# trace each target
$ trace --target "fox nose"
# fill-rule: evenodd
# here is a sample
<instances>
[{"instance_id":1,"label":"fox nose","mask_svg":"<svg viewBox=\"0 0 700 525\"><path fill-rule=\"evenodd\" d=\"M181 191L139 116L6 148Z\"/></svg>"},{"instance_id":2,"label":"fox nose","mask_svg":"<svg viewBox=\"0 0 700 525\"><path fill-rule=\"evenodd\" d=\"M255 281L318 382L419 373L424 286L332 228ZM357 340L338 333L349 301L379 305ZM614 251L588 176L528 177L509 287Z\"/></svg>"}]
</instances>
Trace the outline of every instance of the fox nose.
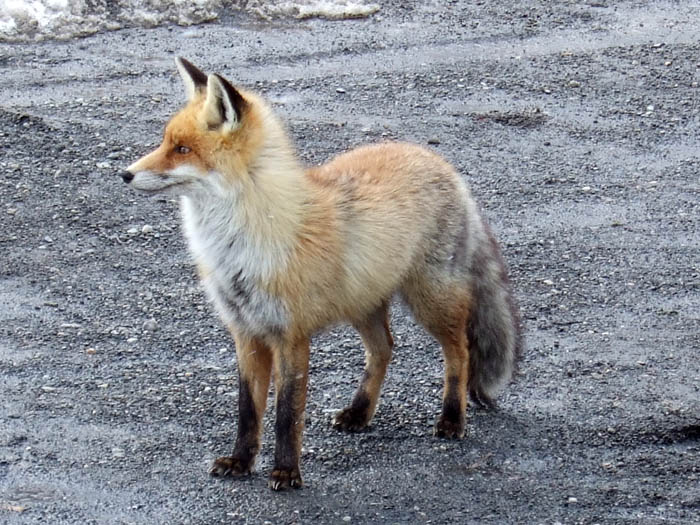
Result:
<instances>
[{"instance_id":1,"label":"fox nose","mask_svg":"<svg viewBox=\"0 0 700 525\"><path fill-rule=\"evenodd\" d=\"M120 173L120 174L122 178L125 183L129 183L133 180L134 176L131 172L125 170Z\"/></svg>"}]
</instances>

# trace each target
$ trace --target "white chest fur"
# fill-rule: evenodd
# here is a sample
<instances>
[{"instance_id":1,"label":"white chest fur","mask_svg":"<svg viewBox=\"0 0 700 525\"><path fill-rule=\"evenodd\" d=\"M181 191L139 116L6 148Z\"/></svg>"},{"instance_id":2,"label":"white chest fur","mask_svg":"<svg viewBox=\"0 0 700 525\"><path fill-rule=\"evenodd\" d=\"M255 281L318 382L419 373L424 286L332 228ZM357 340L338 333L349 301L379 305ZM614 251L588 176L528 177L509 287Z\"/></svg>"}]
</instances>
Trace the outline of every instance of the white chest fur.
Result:
<instances>
[{"instance_id":1,"label":"white chest fur","mask_svg":"<svg viewBox=\"0 0 700 525\"><path fill-rule=\"evenodd\" d=\"M287 310L281 299L270 295L259 285L271 277L284 261L277 250L247 228L246 219L237 213L235 200L211 198L205 201L195 200L189 197L182 197L181 206L185 234L194 259L206 270L202 282L206 292L225 323L253 335L279 332L284 331L288 323Z\"/></svg>"}]
</instances>

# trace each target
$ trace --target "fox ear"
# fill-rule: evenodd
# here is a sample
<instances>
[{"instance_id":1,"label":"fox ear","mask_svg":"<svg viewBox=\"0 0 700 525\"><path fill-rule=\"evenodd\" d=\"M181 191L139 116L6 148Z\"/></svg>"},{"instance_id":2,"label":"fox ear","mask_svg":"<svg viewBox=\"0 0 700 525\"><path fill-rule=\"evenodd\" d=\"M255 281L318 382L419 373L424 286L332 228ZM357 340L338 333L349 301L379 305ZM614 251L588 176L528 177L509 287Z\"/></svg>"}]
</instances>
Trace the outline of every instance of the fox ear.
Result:
<instances>
[{"instance_id":1,"label":"fox ear","mask_svg":"<svg viewBox=\"0 0 700 525\"><path fill-rule=\"evenodd\" d=\"M178 57L176 60L176 64L179 72L185 85L188 100L192 100L197 94L206 90L207 84L207 75L200 70L190 62L184 58Z\"/></svg>"},{"instance_id":2,"label":"fox ear","mask_svg":"<svg viewBox=\"0 0 700 525\"><path fill-rule=\"evenodd\" d=\"M236 88L233 87L227 80L220 76L212 73L208 78L207 87L207 94L203 109L205 120L210 128L217 128L221 127L224 131L230 132L237 128L243 115L247 102Z\"/></svg>"}]
</instances>

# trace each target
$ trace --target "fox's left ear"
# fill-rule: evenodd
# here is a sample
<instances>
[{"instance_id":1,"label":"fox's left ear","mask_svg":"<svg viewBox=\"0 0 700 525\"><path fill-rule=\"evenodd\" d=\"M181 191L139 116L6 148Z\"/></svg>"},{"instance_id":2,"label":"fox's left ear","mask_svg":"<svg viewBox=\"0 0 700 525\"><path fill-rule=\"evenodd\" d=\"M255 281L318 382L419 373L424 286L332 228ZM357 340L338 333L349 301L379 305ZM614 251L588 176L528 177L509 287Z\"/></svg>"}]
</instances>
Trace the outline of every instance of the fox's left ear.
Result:
<instances>
[{"instance_id":1,"label":"fox's left ear","mask_svg":"<svg viewBox=\"0 0 700 525\"><path fill-rule=\"evenodd\" d=\"M188 100L192 100L199 93L204 92L207 86L207 75L200 70L190 62L182 57L178 57L176 60L176 64L181 77L185 85Z\"/></svg>"},{"instance_id":2,"label":"fox's left ear","mask_svg":"<svg viewBox=\"0 0 700 525\"><path fill-rule=\"evenodd\" d=\"M206 99L202 110L206 121L210 128L220 128L226 132L232 131L238 127L242 118L247 102L237 89L230 84L227 80L220 76L212 73L208 78Z\"/></svg>"}]
</instances>

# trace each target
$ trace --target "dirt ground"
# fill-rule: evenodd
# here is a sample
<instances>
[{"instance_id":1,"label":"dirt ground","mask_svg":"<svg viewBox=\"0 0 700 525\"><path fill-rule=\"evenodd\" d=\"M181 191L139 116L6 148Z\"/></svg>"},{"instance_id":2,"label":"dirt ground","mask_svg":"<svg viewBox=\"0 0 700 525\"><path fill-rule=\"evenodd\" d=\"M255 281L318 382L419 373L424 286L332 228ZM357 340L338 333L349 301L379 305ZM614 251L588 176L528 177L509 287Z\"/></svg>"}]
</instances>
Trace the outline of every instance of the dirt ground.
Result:
<instances>
[{"instance_id":1,"label":"dirt ground","mask_svg":"<svg viewBox=\"0 0 700 525\"><path fill-rule=\"evenodd\" d=\"M390 1L369 19L342 21L259 20L234 12L215 25L129 29L66 42L0 45L0 517L1 523L208 523L699 523L700 519L700 7L697 1L457 2ZM272 413L268 410L263 448L254 475L242 480L212 479L207 473L211 460L232 448L237 400L234 347L200 290L181 236L176 202L139 196L120 181L118 171L158 143L166 119L185 99L173 61L177 55L265 94L285 118L304 161L314 164L359 143L398 139L428 144L453 162L468 181L502 243L527 328L527 348L518 377L499 397L499 411L469 410L469 436L458 442L434 439L431 429L440 406L442 363L438 346L397 302L391 320L397 346L376 417L369 431L355 435L335 432L330 416L349 400L363 367L359 337L343 326L314 338L303 459L304 489L274 494L265 484L273 455Z\"/></svg>"}]
</instances>

